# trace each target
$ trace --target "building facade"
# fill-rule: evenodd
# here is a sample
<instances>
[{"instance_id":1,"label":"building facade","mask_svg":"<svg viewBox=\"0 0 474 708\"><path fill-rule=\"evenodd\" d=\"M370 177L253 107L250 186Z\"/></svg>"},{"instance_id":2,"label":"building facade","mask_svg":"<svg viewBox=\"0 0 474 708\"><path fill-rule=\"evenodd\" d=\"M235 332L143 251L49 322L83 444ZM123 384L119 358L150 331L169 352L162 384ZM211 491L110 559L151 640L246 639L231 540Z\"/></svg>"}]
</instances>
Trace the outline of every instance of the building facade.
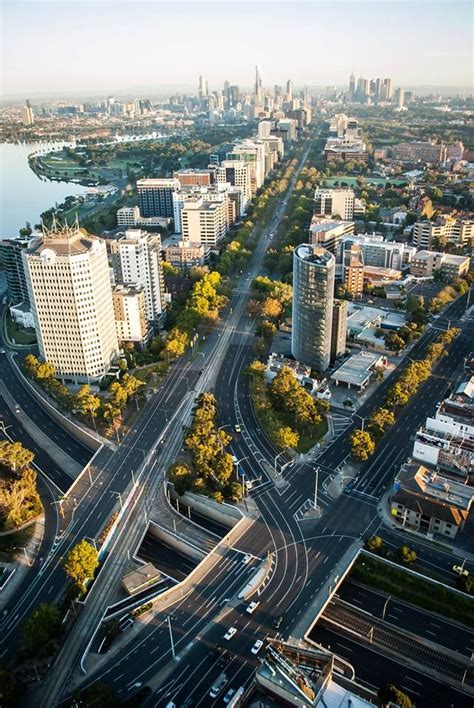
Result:
<instances>
[{"instance_id":1,"label":"building facade","mask_svg":"<svg viewBox=\"0 0 474 708\"><path fill-rule=\"evenodd\" d=\"M104 241L82 231L76 227L44 231L44 237L22 252L26 277L41 358L53 364L59 377L79 382L100 380L109 370L118 355L118 348L106 246Z\"/></svg>"},{"instance_id":2,"label":"building facade","mask_svg":"<svg viewBox=\"0 0 474 708\"><path fill-rule=\"evenodd\" d=\"M329 367L331 348L331 330L333 310L335 270L335 259L333 255L323 248L307 244L303 244L295 248L293 262L293 293L292 316L292 335L291 346L292 354L299 363L308 365L319 371L324 371Z\"/></svg>"},{"instance_id":3,"label":"building facade","mask_svg":"<svg viewBox=\"0 0 474 708\"><path fill-rule=\"evenodd\" d=\"M335 299L333 303L331 338L331 348L330 353L331 361L334 361L338 359L345 353L346 347L347 321L347 301Z\"/></svg>"},{"instance_id":4,"label":"building facade","mask_svg":"<svg viewBox=\"0 0 474 708\"><path fill-rule=\"evenodd\" d=\"M138 200L140 212L143 217L173 217L173 207L172 194L180 188L179 180L172 178L145 178L137 181Z\"/></svg>"},{"instance_id":5,"label":"building facade","mask_svg":"<svg viewBox=\"0 0 474 708\"><path fill-rule=\"evenodd\" d=\"M337 218L346 221L351 221L354 216L354 209L355 195L353 190L348 188L317 188L314 195L315 205L315 214L324 215Z\"/></svg>"}]
</instances>

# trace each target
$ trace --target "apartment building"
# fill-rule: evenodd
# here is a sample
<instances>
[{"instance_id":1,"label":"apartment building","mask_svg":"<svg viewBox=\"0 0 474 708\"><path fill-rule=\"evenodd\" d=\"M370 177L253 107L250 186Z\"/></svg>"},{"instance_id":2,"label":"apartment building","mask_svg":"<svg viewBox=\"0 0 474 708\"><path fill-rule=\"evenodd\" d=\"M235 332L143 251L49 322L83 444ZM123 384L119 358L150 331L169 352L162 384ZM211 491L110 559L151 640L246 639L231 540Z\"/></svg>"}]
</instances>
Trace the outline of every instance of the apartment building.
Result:
<instances>
[{"instance_id":1,"label":"apartment building","mask_svg":"<svg viewBox=\"0 0 474 708\"><path fill-rule=\"evenodd\" d=\"M164 259L172 265L185 272L195 266L204 266L207 248L200 242L188 241L174 237L170 237L163 245L162 251Z\"/></svg>"},{"instance_id":2,"label":"apartment building","mask_svg":"<svg viewBox=\"0 0 474 708\"><path fill-rule=\"evenodd\" d=\"M338 259L340 261L347 244L358 244L362 253L364 265L368 266L400 270L404 264L405 260L405 245L402 243L385 241L382 235L375 234L371 235L364 234L344 236L341 240L339 248Z\"/></svg>"},{"instance_id":3,"label":"apartment building","mask_svg":"<svg viewBox=\"0 0 474 708\"><path fill-rule=\"evenodd\" d=\"M315 202L315 214L335 217L340 220L347 221L352 221L354 214L355 195L353 190L349 188L326 188L320 187L315 190L314 198Z\"/></svg>"},{"instance_id":4,"label":"apartment building","mask_svg":"<svg viewBox=\"0 0 474 708\"><path fill-rule=\"evenodd\" d=\"M22 252L30 246L36 237L23 237L19 236L15 238L0 240L0 258L6 278L8 298L14 306L22 302L29 304L29 296L24 267Z\"/></svg>"},{"instance_id":5,"label":"apartment building","mask_svg":"<svg viewBox=\"0 0 474 708\"><path fill-rule=\"evenodd\" d=\"M106 245L104 241L81 230L76 226L45 230L42 238L34 242L22 252L28 290L41 358L52 363L61 378L78 382L97 381L106 375L118 355L118 348Z\"/></svg>"},{"instance_id":6,"label":"apartment building","mask_svg":"<svg viewBox=\"0 0 474 708\"><path fill-rule=\"evenodd\" d=\"M196 185L203 186L208 186L212 184L214 180L214 171L210 169L194 169L190 168L177 171L173 173L173 178L178 179L180 183L181 187L186 186L192 186Z\"/></svg>"},{"instance_id":7,"label":"apartment building","mask_svg":"<svg viewBox=\"0 0 474 708\"><path fill-rule=\"evenodd\" d=\"M363 291L364 279L364 263L360 245L359 243L345 242L342 253L342 281L347 291L357 297L361 295Z\"/></svg>"},{"instance_id":8,"label":"apartment building","mask_svg":"<svg viewBox=\"0 0 474 708\"><path fill-rule=\"evenodd\" d=\"M347 301L343 300L334 299L333 304L331 336L330 358L332 362L338 359L345 353L346 347L347 323Z\"/></svg>"},{"instance_id":9,"label":"apartment building","mask_svg":"<svg viewBox=\"0 0 474 708\"><path fill-rule=\"evenodd\" d=\"M474 243L474 220L457 218L458 217L447 216L449 217L441 217L432 222L428 220L416 222L413 228L413 244L420 249L431 249L436 245L451 243L460 245L464 245L470 243Z\"/></svg>"},{"instance_id":10,"label":"apartment building","mask_svg":"<svg viewBox=\"0 0 474 708\"><path fill-rule=\"evenodd\" d=\"M132 342L138 345L146 344L149 338L150 332L147 316L145 294L143 289L140 285L136 287L130 286L118 285L114 288L112 296L117 336L119 342Z\"/></svg>"},{"instance_id":11,"label":"apartment building","mask_svg":"<svg viewBox=\"0 0 474 708\"><path fill-rule=\"evenodd\" d=\"M243 215L252 196L251 175L251 170L250 165L243 160L223 160L217 168L216 173L216 179L219 184L228 184L241 189L242 196L241 203L241 209L239 216Z\"/></svg>"},{"instance_id":12,"label":"apartment building","mask_svg":"<svg viewBox=\"0 0 474 708\"><path fill-rule=\"evenodd\" d=\"M143 289L148 323L151 327L158 323L165 309L164 281L161 266L161 237L157 234L152 234L140 229L130 229L108 240L107 244L117 282L123 285Z\"/></svg>"},{"instance_id":13,"label":"apartment building","mask_svg":"<svg viewBox=\"0 0 474 708\"><path fill-rule=\"evenodd\" d=\"M180 188L179 180L174 178L145 178L137 181L137 186L139 207L141 215L145 217L173 217L173 207L172 194Z\"/></svg>"},{"instance_id":14,"label":"apartment building","mask_svg":"<svg viewBox=\"0 0 474 708\"><path fill-rule=\"evenodd\" d=\"M310 244L321 246L325 248L336 256L338 251L341 240L346 236L354 234L356 224L352 221L344 221L334 220L328 217L321 216L315 213L312 218L309 230L310 232Z\"/></svg>"},{"instance_id":15,"label":"apartment building","mask_svg":"<svg viewBox=\"0 0 474 708\"><path fill-rule=\"evenodd\" d=\"M446 157L446 146L443 144L439 144L432 142L414 141L412 142L403 142L393 146L391 149L392 159L402 162L422 162L432 164L438 164L445 161Z\"/></svg>"},{"instance_id":16,"label":"apartment building","mask_svg":"<svg viewBox=\"0 0 474 708\"><path fill-rule=\"evenodd\" d=\"M410 266L410 274L418 276L431 277L435 271L440 271L444 279L451 280L464 276L469 272L470 260L468 256L460 256L432 251L424 250L419 250L413 257Z\"/></svg>"},{"instance_id":17,"label":"apartment building","mask_svg":"<svg viewBox=\"0 0 474 708\"><path fill-rule=\"evenodd\" d=\"M226 204L222 201L211 202L207 201L205 203L201 197L195 197L185 202L184 206L181 213L183 241L187 241L198 242L215 248L224 237L227 229L227 211Z\"/></svg>"},{"instance_id":18,"label":"apartment building","mask_svg":"<svg viewBox=\"0 0 474 708\"><path fill-rule=\"evenodd\" d=\"M234 145L232 149L227 155L227 160L235 160L242 161L249 165L250 169L251 189L252 196L255 196L256 192L263 184L266 176L265 166L266 158L265 160L266 153L269 149L268 144L262 141L248 139L239 142Z\"/></svg>"}]
</instances>

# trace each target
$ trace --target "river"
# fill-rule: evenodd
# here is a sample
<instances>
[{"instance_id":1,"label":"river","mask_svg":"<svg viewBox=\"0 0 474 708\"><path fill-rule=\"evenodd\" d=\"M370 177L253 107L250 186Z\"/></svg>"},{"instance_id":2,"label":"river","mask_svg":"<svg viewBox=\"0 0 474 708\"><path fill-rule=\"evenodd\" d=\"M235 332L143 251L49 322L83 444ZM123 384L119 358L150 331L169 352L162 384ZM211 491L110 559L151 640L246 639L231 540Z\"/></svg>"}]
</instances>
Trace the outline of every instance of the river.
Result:
<instances>
[{"instance_id":1,"label":"river","mask_svg":"<svg viewBox=\"0 0 474 708\"><path fill-rule=\"evenodd\" d=\"M30 168L28 162L28 155L35 152L48 152L59 149L64 146L76 147L74 143L62 142L52 143L41 142L26 144L0 143L0 239L15 236L28 220L33 228L39 221L40 214L56 204L61 204L68 195L82 195L86 193L87 188L73 183L51 181L38 177ZM138 141L148 139L161 139L165 137L157 133L152 133L147 135L131 136L118 136L112 142L121 142L129 140Z\"/></svg>"}]
</instances>

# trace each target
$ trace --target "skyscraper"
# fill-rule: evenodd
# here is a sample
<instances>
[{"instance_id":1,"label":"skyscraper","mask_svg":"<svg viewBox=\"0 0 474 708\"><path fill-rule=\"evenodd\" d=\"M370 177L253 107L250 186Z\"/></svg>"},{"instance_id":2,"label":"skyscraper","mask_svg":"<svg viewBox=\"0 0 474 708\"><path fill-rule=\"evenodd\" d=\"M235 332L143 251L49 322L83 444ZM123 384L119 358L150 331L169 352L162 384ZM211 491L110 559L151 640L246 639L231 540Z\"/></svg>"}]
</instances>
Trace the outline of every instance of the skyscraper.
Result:
<instances>
[{"instance_id":1,"label":"skyscraper","mask_svg":"<svg viewBox=\"0 0 474 708\"><path fill-rule=\"evenodd\" d=\"M255 106L263 106L263 88L262 84L261 71L260 67L256 64L255 71L255 85L254 89L255 99Z\"/></svg>"},{"instance_id":2,"label":"skyscraper","mask_svg":"<svg viewBox=\"0 0 474 708\"><path fill-rule=\"evenodd\" d=\"M291 345L292 354L296 360L321 372L326 370L330 362L335 270L335 257L325 249L308 244L302 244L295 249L293 260L292 338Z\"/></svg>"},{"instance_id":3,"label":"skyscraper","mask_svg":"<svg viewBox=\"0 0 474 708\"><path fill-rule=\"evenodd\" d=\"M0 240L0 259L3 265L6 278L9 299L13 305L19 304L21 302L29 303L29 297L22 254L23 250L29 247L33 237L23 237L19 236L11 239Z\"/></svg>"},{"instance_id":4,"label":"skyscraper","mask_svg":"<svg viewBox=\"0 0 474 708\"><path fill-rule=\"evenodd\" d=\"M41 357L52 363L61 378L76 381L97 381L106 375L118 354L118 347L108 263L105 241L80 229L77 223L71 227L60 227L55 224L51 230L44 230L43 237L34 242L22 253L28 290Z\"/></svg>"},{"instance_id":5,"label":"skyscraper","mask_svg":"<svg viewBox=\"0 0 474 708\"><path fill-rule=\"evenodd\" d=\"M23 125L28 127L34 125L34 114L30 104L29 100L26 100L26 105L22 109L21 113Z\"/></svg>"},{"instance_id":6,"label":"skyscraper","mask_svg":"<svg viewBox=\"0 0 474 708\"><path fill-rule=\"evenodd\" d=\"M349 84L349 97L350 101L353 101L355 97L355 77L353 73L350 75Z\"/></svg>"},{"instance_id":7,"label":"skyscraper","mask_svg":"<svg viewBox=\"0 0 474 708\"><path fill-rule=\"evenodd\" d=\"M292 101L293 97L293 88L291 79L288 79L286 85L286 91L287 99L288 101Z\"/></svg>"}]
</instances>

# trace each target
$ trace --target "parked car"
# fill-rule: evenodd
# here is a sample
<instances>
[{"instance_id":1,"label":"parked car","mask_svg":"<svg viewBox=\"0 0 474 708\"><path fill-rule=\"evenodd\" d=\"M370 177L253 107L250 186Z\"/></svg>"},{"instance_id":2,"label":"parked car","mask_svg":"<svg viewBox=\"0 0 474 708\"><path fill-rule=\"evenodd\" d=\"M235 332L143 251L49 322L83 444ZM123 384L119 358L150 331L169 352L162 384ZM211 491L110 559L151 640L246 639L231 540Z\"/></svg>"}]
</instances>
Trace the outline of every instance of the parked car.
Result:
<instances>
[{"instance_id":1,"label":"parked car","mask_svg":"<svg viewBox=\"0 0 474 708\"><path fill-rule=\"evenodd\" d=\"M273 626L275 629L279 629L283 621L283 616L280 615L273 620Z\"/></svg>"},{"instance_id":2,"label":"parked car","mask_svg":"<svg viewBox=\"0 0 474 708\"><path fill-rule=\"evenodd\" d=\"M460 577L469 575L469 571L461 565L453 565L452 568L453 572L454 572L460 576Z\"/></svg>"},{"instance_id":3,"label":"parked car","mask_svg":"<svg viewBox=\"0 0 474 708\"><path fill-rule=\"evenodd\" d=\"M241 426L238 424L237 423L234 427L234 431L237 433L241 433Z\"/></svg>"},{"instance_id":4,"label":"parked car","mask_svg":"<svg viewBox=\"0 0 474 708\"><path fill-rule=\"evenodd\" d=\"M256 610L260 603L258 602L260 601L252 601L248 606L246 609L246 612L250 614L251 614Z\"/></svg>"},{"instance_id":5,"label":"parked car","mask_svg":"<svg viewBox=\"0 0 474 708\"><path fill-rule=\"evenodd\" d=\"M242 560L243 564L249 564L252 560L253 556L250 554L245 554Z\"/></svg>"},{"instance_id":6,"label":"parked car","mask_svg":"<svg viewBox=\"0 0 474 708\"><path fill-rule=\"evenodd\" d=\"M231 688L230 687L224 696L223 701L226 706L232 699L235 693L235 689Z\"/></svg>"}]
</instances>

